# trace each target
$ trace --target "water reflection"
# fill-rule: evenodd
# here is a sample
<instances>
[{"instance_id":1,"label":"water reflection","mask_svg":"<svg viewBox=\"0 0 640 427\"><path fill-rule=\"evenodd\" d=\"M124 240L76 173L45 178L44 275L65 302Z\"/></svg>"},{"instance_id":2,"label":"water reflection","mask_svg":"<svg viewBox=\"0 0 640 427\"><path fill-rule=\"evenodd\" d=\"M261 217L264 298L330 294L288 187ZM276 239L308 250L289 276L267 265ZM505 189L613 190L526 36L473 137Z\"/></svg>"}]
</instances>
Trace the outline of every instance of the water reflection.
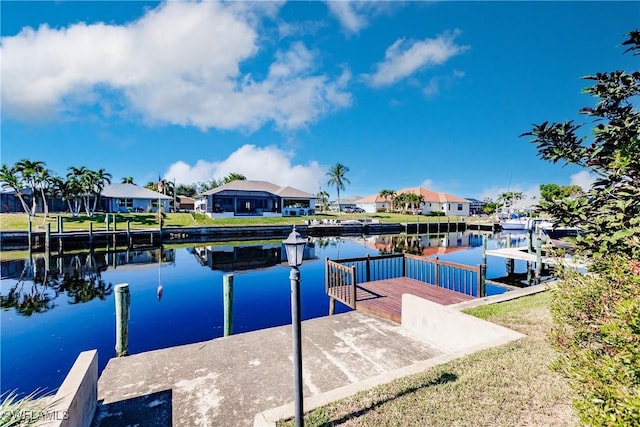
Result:
<instances>
[{"instance_id":1,"label":"water reflection","mask_svg":"<svg viewBox=\"0 0 640 427\"><path fill-rule=\"evenodd\" d=\"M114 288L117 283L130 282L131 311L129 352L136 353L223 337L225 309L223 275L234 271L233 291L229 293L229 330L237 334L291 323L289 269L286 265L286 253L280 240L174 246L117 252L100 250L8 261L4 252L1 264L0 294L2 307L0 319L2 355L0 392L14 388L28 393L41 386L51 389L59 386L79 352L89 349L99 349L99 372L103 369L110 357L114 356ZM476 265L480 260L479 233L453 233L449 235L409 236L363 236L359 238L326 237L310 239L301 270L302 320L328 315L329 300L325 290L325 258L351 258L378 254L379 250L397 250L403 245L421 248L423 255L428 249L452 252L455 246L473 248L441 256L455 262ZM490 258L488 268L490 277L504 274L504 263ZM336 314L350 311L348 307L336 304Z\"/></svg>"},{"instance_id":2,"label":"water reflection","mask_svg":"<svg viewBox=\"0 0 640 427\"><path fill-rule=\"evenodd\" d=\"M101 274L108 269L129 266L154 265L175 261L174 249L164 250L155 247L154 249L130 251L97 253L93 251L86 253L51 255L20 260L3 260L0 264L2 279L2 286L0 294L0 307L4 310L14 309L17 314L24 316L47 312L58 306L54 301L63 294L68 297L67 304L85 303L95 299L104 300L113 293L113 284L104 280ZM159 283L158 299L161 295L161 283Z\"/></svg>"},{"instance_id":3,"label":"water reflection","mask_svg":"<svg viewBox=\"0 0 640 427\"><path fill-rule=\"evenodd\" d=\"M478 247L482 245L482 236L479 234L473 234L466 232L455 232L449 233L423 235L405 235L383 236L370 236L364 238L365 245L369 247L377 250L380 255L395 253L405 253L423 256L435 256L448 254L456 251L468 249L472 247Z\"/></svg>"},{"instance_id":4,"label":"water reflection","mask_svg":"<svg viewBox=\"0 0 640 427\"><path fill-rule=\"evenodd\" d=\"M220 245L213 245L201 247L192 247L187 250L193 254L202 266L206 266L213 270L217 270L225 272L253 270L269 268L286 262L286 251L281 240L256 244L251 242ZM305 247L303 256L303 260L307 260L316 259L315 250L316 242L310 239Z\"/></svg>"}]
</instances>

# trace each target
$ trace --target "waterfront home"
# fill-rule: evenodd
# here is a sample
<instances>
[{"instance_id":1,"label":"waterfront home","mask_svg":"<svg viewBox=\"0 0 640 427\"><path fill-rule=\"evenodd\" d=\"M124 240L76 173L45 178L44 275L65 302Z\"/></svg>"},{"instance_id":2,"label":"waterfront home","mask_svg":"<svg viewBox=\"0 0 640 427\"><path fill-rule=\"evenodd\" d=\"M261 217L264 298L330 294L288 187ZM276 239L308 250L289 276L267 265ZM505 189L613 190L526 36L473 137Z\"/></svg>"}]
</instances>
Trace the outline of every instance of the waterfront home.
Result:
<instances>
[{"instance_id":1,"label":"waterfront home","mask_svg":"<svg viewBox=\"0 0 640 427\"><path fill-rule=\"evenodd\" d=\"M24 213L24 210L15 190L8 188L2 188L0 192L0 213ZM60 198L48 197L47 202L49 212L64 212L67 208L67 203ZM21 191L23 199L29 208L32 206L32 192L30 188L26 188ZM36 207L36 212L40 213L44 211L42 202L39 198Z\"/></svg>"},{"instance_id":2,"label":"waterfront home","mask_svg":"<svg viewBox=\"0 0 640 427\"><path fill-rule=\"evenodd\" d=\"M132 184L121 183L123 184L112 184L105 186L101 194L102 204L104 211L113 213L118 212L157 212L158 205L162 206L163 211L168 212L172 198L166 195Z\"/></svg>"},{"instance_id":3,"label":"waterfront home","mask_svg":"<svg viewBox=\"0 0 640 427\"><path fill-rule=\"evenodd\" d=\"M470 216L470 201L466 199L447 193L441 192L435 192L425 188L419 187L403 188L396 191L396 195L404 193L410 193L422 195L423 201L418 208L418 213L428 215L437 212L441 212L447 216ZM363 209L368 213L373 213L391 209L391 202L390 198L384 199L378 195L369 196L358 200L356 205ZM400 206L395 206L394 209L402 208Z\"/></svg>"},{"instance_id":4,"label":"waterfront home","mask_svg":"<svg viewBox=\"0 0 640 427\"><path fill-rule=\"evenodd\" d=\"M343 211L356 208L357 206L357 202L360 198L360 196L356 196L352 197L345 197L340 199L339 204L337 199L329 202L329 209L332 211L339 211L337 210Z\"/></svg>"},{"instance_id":5,"label":"waterfront home","mask_svg":"<svg viewBox=\"0 0 640 427\"><path fill-rule=\"evenodd\" d=\"M466 198L470 203L470 215L475 215L482 214L486 203L477 199L473 198Z\"/></svg>"},{"instance_id":6,"label":"waterfront home","mask_svg":"<svg viewBox=\"0 0 640 427\"><path fill-rule=\"evenodd\" d=\"M447 216L470 216L470 204L469 200L448 193L440 192L435 192L425 188L419 187L412 187L398 190L397 194L407 193L420 194L423 198L423 202L420 207L420 213L426 215L437 212L441 212Z\"/></svg>"},{"instance_id":7,"label":"waterfront home","mask_svg":"<svg viewBox=\"0 0 640 427\"><path fill-rule=\"evenodd\" d=\"M191 212L195 210L195 199L182 195L176 195L176 203L175 210L178 212Z\"/></svg>"},{"instance_id":8,"label":"waterfront home","mask_svg":"<svg viewBox=\"0 0 640 427\"><path fill-rule=\"evenodd\" d=\"M378 194L373 195L362 198L355 201L356 206L362 209L367 213L386 212L390 212L392 209L392 202L390 196L382 197Z\"/></svg>"},{"instance_id":9,"label":"waterfront home","mask_svg":"<svg viewBox=\"0 0 640 427\"><path fill-rule=\"evenodd\" d=\"M255 216L270 217L315 215L316 196L288 186L282 187L266 181L236 180L197 195L195 199L195 211L207 215L212 218L225 218L243 216Z\"/></svg>"}]
</instances>

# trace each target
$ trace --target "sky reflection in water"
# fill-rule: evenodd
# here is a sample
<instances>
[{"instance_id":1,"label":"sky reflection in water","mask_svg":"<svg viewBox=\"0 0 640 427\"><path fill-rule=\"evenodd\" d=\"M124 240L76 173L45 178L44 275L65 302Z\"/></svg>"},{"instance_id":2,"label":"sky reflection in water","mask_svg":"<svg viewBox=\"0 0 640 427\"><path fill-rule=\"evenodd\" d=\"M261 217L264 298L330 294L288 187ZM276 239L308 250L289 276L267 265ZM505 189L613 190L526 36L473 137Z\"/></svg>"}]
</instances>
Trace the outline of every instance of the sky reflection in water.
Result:
<instances>
[{"instance_id":1,"label":"sky reflection in water","mask_svg":"<svg viewBox=\"0 0 640 427\"><path fill-rule=\"evenodd\" d=\"M22 392L30 392L38 388L53 390L59 386L80 351L98 349L100 372L115 353L115 310L113 288L117 283L129 283L131 295L129 334L129 354L223 337L223 274L234 272L233 305L233 333L240 333L291 323L289 271L281 241L228 243L176 248L166 246L149 250L124 252L53 256L48 267L42 255L31 264L26 260L2 261L0 328L1 332L1 392L16 389ZM324 260L374 255L396 250L406 250L470 265L481 263L481 240L477 233L466 232L435 236L374 236L363 238L335 238L313 239L307 250L301 270L301 314L303 320L328 315L329 303L324 287ZM502 276L505 272L504 260L488 258L488 278ZM490 238L488 246L494 248L505 243L498 238ZM502 293L504 289L488 285L487 294ZM347 307L337 302L336 313L348 311ZM525 265L516 263L516 271L524 271ZM158 286L162 285L162 298L158 297Z\"/></svg>"}]
</instances>

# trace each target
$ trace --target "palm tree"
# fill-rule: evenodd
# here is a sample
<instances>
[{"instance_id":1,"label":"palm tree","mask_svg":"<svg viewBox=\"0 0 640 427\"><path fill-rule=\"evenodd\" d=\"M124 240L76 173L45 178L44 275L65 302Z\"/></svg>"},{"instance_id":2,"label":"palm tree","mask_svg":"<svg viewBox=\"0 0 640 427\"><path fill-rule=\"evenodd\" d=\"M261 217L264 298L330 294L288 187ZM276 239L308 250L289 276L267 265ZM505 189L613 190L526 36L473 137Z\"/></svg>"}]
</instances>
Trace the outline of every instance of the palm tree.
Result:
<instances>
[{"instance_id":1,"label":"palm tree","mask_svg":"<svg viewBox=\"0 0 640 427\"><path fill-rule=\"evenodd\" d=\"M21 178L17 173L14 166L10 168L4 163L0 169L0 179L3 188L11 188L15 193L21 203L22 207L26 214L30 216L30 211L28 206L24 198L23 191L24 185Z\"/></svg>"},{"instance_id":2,"label":"palm tree","mask_svg":"<svg viewBox=\"0 0 640 427\"><path fill-rule=\"evenodd\" d=\"M43 216L43 221L39 226L41 229L45 225L48 217L49 209L48 204L46 199L46 195L49 191L51 183L53 177L47 169L42 168L35 175L35 181L34 181L39 189L42 200L44 217Z\"/></svg>"},{"instance_id":3,"label":"palm tree","mask_svg":"<svg viewBox=\"0 0 640 427\"><path fill-rule=\"evenodd\" d=\"M409 201L409 193L403 192L404 193L397 194L395 198L395 202L399 205L402 206L402 212L404 213L408 209Z\"/></svg>"},{"instance_id":4,"label":"palm tree","mask_svg":"<svg viewBox=\"0 0 640 427\"><path fill-rule=\"evenodd\" d=\"M345 183L350 184L350 182L345 176L348 171L349 173L349 168L340 163L336 163L335 165L331 167L329 171L326 175L330 177L327 183L331 186L335 186L337 191L338 207L338 211L340 215L340 190L345 190Z\"/></svg>"},{"instance_id":5,"label":"palm tree","mask_svg":"<svg viewBox=\"0 0 640 427\"><path fill-rule=\"evenodd\" d=\"M421 194L411 193L409 196L409 201L411 204L413 212L420 204L424 202L424 198Z\"/></svg>"},{"instance_id":6,"label":"palm tree","mask_svg":"<svg viewBox=\"0 0 640 427\"><path fill-rule=\"evenodd\" d=\"M226 184L236 180L246 180L246 177L242 174L233 172L228 175L222 179L222 184Z\"/></svg>"},{"instance_id":7,"label":"palm tree","mask_svg":"<svg viewBox=\"0 0 640 427\"><path fill-rule=\"evenodd\" d=\"M106 172L104 168L100 168L98 171L94 171L91 175L92 181L91 194L92 192L94 198L93 203L93 207L89 214L90 218L96 212L97 202L106 184L111 184L111 174Z\"/></svg>"},{"instance_id":8,"label":"palm tree","mask_svg":"<svg viewBox=\"0 0 640 427\"><path fill-rule=\"evenodd\" d=\"M322 211L326 211L328 209L328 205L329 193L323 190L319 192L318 192L316 196L317 196L318 202L321 207L322 207Z\"/></svg>"},{"instance_id":9,"label":"palm tree","mask_svg":"<svg viewBox=\"0 0 640 427\"><path fill-rule=\"evenodd\" d=\"M393 213L394 207L394 200L396 196L396 192L394 190L388 189L384 189L380 191L379 196L386 200L390 200L391 204L391 210Z\"/></svg>"},{"instance_id":10,"label":"palm tree","mask_svg":"<svg viewBox=\"0 0 640 427\"><path fill-rule=\"evenodd\" d=\"M91 218L95 212L97 204L97 201L106 183L111 183L111 174L108 173L102 168L97 171L93 171L83 166L79 168L75 167L69 167L68 179L74 180L77 184L77 197L81 198L84 204L86 213ZM93 203L90 202L93 197Z\"/></svg>"},{"instance_id":11,"label":"palm tree","mask_svg":"<svg viewBox=\"0 0 640 427\"><path fill-rule=\"evenodd\" d=\"M85 168L69 167L65 183L68 204L73 217L78 217L82 205L83 187L82 189L81 177L84 173Z\"/></svg>"},{"instance_id":12,"label":"palm tree","mask_svg":"<svg viewBox=\"0 0 640 427\"><path fill-rule=\"evenodd\" d=\"M126 184L131 184L135 185L133 176L132 178L131 176L127 177L122 178L121 183Z\"/></svg>"},{"instance_id":13,"label":"palm tree","mask_svg":"<svg viewBox=\"0 0 640 427\"><path fill-rule=\"evenodd\" d=\"M196 195L197 191L197 189L196 184L181 184L176 186L176 195L181 195L189 197L192 197Z\"/></svg>"},{"instance_id":14,"label":"palm tree","mask_svg":"<svg viewBox=\"0 0 640 427\"><path fill-rule=\"evenodd\" d=\"M14 169L15 172L21 175L23 181L31 190L32 203L30 217L35 215L38 197L38 193L43 194L43 190L48 184L48 173L45 167L45 163L41 161L32 161L28 159L22 159L15 164ZM46 206L46 199L42 201Z\"/></svg>"},{"instance_id":15,"label":"palm tree","mask_svg":"<svg viewBox=\"0 0 640 427\"><path fill-rule=\"evenodd\" d=\"M88 215L89 198L88 191L91 182L90 175L91 171L84 166L78 167L72 166L68 168L69 172L67 176L68 181L73 181L73 186L76 211L74 209L74 217L77 217L83 202Z\"/></svg>"}]
</instances>

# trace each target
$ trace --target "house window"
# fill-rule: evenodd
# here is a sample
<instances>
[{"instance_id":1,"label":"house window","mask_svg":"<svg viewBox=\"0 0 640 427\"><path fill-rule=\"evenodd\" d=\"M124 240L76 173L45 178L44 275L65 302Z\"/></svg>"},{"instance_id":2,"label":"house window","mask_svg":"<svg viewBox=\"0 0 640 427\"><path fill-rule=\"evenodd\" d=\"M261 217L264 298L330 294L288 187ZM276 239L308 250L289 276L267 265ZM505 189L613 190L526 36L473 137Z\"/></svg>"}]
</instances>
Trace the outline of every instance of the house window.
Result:
<instances>
[{"instance_id":1,"label":"house window","mask_svg":"<svg viewBox=\"0 0 640 427\"><path fill-rule=\"evenodd\" d=\"M462 211L463 209L463 204L458 204L458 211Z\"/></svg>"},{"instance_id":2,"label":"house window","mask_svg":"<svg viewBox=\"0 0 640 427\"><path fill-rule=\"evenodd\" d=\"M286 208L309 208L310 206L310 201L308 200L300 200L284 199L283 202L283 207Z\"/></svg>"},{"instance_id":3,"label":"house window","mask_svg":"<svg viewBox=\"0 0 640 427\"><path fill-rule=\"evenodd\" d=\"M245 209L248 211L252 210L251 209L251 203L250 201L246 201L245 204Z\"/></svg>"},{"instance_id":4,"label":"house window","mask_svg":"<svg viewBox=\"0 0 640 427\"><path fill-rule=\"evenodd\" d=\"M117 206L122 207L128 208L132 208L133 206L133 199L131 198L127 198L125 199L117 199Z\"/></svg>"}]
</instances>

